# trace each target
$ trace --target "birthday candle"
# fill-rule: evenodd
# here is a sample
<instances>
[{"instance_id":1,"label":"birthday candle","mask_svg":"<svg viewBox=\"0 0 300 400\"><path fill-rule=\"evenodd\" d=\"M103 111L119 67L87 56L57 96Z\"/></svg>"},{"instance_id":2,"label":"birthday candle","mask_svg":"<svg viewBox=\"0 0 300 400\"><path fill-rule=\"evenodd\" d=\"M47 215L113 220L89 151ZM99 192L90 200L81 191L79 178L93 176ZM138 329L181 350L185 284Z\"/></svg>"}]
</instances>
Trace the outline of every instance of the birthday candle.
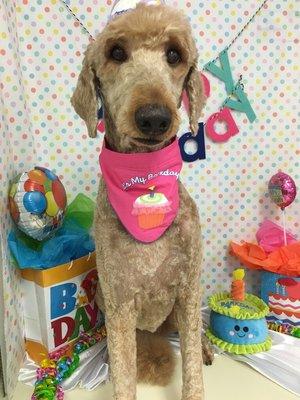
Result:
<instances>
[{"instance_id":1,"label":"birthday candle","mask_svg":"<svg viewBox=\"0 0 300 400\"><path fill-rule=\"evenodd\" d=\"M233 300L240 301L244 301L245 297L245 285L244 278L245 274L244 269L239 268L241 269L238 269L234 270L233 275L233 280L231 286L231 297Z\"/></svg>"},{"instance_id":2,"label":"birthday candle","mask_svg":"<svg viewBox=\"0 0 300 400\"><path fill-rule=\"evenodd\" d=\"M151 191L150 193L150 197L153 198L155 193L154 191L155 187L156 186L151 186L147 188Z\"/></svg>"}]
</instances>

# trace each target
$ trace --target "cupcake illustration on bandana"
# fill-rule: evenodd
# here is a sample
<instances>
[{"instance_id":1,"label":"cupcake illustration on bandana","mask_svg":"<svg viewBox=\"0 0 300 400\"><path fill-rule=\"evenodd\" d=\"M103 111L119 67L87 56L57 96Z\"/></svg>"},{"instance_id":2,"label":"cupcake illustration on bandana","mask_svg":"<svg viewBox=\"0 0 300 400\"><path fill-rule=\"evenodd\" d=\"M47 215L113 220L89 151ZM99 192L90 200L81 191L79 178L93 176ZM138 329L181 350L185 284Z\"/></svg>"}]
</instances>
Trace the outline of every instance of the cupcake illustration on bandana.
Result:
<instances>
[{"instance_id":1,"label":"cupcake illustration on bandana","mask_svg":"<svg viewBox=\"0 0 300 400\"><path fill-rule=\"evenodd\" d=\"M171 210L171 203L166 197L163 193L156 193L154 190L155 186L149 187L150 193L139 196L135 201L133 205L133 209L132 214L137 216L138 220L139 227L143 229L152 229L161 226L164 220L165 215Z\"/></svg>"}]
</instances>

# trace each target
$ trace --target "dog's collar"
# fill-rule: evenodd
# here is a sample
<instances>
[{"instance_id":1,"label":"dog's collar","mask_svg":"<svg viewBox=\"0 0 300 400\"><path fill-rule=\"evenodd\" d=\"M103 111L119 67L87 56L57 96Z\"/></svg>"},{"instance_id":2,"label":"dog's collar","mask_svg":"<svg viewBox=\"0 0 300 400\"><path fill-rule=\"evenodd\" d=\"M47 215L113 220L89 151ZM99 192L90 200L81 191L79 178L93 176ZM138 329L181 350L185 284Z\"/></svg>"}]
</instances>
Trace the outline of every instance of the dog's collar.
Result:
<instances>
[{"instance_id":1,"label":"dog's collar","mask_svg":"<svg viewBox=\"0 0 300 400\"><path fill-rule=\"evenodd\" d=\"M137 153L131 154L115 152L108 148L104 139L102 151L99 158L102 175L106 185L108 197L110 203L124 227L133 237L139 241L147 243L157 240L173 222L177 214L179 206L178 180L182 165L182 161L177 138L171 144L160 150L148 153Z\"/></svg>"}]
</instances>

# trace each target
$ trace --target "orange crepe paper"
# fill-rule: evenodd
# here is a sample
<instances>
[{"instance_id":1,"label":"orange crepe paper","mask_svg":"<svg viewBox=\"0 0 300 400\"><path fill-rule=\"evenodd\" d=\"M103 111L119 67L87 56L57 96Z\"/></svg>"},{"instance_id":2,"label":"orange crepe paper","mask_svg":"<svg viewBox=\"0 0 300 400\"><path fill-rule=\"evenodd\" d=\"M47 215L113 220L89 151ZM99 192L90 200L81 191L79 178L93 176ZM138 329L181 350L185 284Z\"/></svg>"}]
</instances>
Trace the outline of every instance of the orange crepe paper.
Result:
<instances>
[{"instance_id":1,"label":"orange crepe paper","mask_svg":"<svg viewBox=\"0 0 300 400\"><path fill-rule=\"evenodd\" d=\"M232 242L230 244L230 253L235 256L245 265L251 269L262 270L284 275L297 277L300 276L300 241L283 246L270 253L266 253L262 247L256 244L247 242L240 244Z\"/></svg>"}]
</instances>

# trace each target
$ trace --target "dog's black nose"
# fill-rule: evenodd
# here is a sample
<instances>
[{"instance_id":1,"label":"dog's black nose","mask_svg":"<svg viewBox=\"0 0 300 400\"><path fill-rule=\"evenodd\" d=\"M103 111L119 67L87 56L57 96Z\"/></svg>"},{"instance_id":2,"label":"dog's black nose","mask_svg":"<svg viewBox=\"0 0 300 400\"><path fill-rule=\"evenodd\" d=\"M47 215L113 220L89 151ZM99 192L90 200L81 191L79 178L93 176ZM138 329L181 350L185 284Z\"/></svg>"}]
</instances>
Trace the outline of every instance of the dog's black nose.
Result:
<instances>
[{"instance_id":1,"label":"dog's black nose","mask_svg":"<svg viewBox=\"0 0 300 400\"><path fill-rule=\"evenodd\" d=\"M142 133L152 135L157 135L165 133L169 129L171 122L171 114L170 110L166 107L161 105L155 104L149 104L141 107L136 110L135 114L135 118L136 124L138 128Z\"/></svg>"}]
</instances>

